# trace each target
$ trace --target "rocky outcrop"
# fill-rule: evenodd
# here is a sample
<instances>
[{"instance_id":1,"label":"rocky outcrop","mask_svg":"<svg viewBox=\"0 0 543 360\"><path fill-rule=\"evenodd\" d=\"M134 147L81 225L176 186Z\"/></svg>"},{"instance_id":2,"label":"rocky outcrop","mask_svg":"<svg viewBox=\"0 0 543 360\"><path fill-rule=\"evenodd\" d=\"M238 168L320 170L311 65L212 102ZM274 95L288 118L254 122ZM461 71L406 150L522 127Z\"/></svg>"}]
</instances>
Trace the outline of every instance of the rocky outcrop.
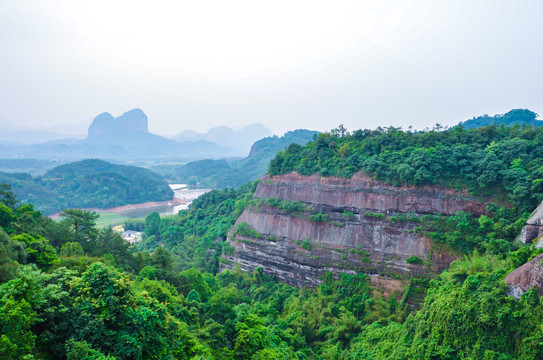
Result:
<instances>
[{"instance_id":1,"label":"rocky outcrop","mask_svg":"<svg viewBox=\"0 0 543 360\"><path fill-rule=\"evenodd\" d=\"M275 198L285 201L296 201L305 203L306 211L294 214L268 204L248 207L239 218L227 237L236 252L223 258L223 267L231 267L238 262L244 270L250 271L261 266L267 274L274 274L282 281L299 286L317 285L325 271L354 273L358 271L387 278L409 275L420 275L435 271L439 272L448 266L455 257L437 249L433 243L415 228L419 225L416 218L428 214L453 214L459 211L467 211L477 214L484 213L485 205L464 192L437 186L394 186L375 180L363 173L357 173L350 179L333 177L303 176L296 173L263 178L256 189L255 198Z\"/></svg>"},{"instance_id":2,"label":"rocky outcrop","mask_svg":"<svg viewBox=\"0 0 543 360\"><path fill-rule=\"evenodd\" d=\"M508 294L514 297L518 300L523 294L534 286L537 288L539 296L543 296L543 253L525 264L516 269L505 277L505 282L509 287Z\"/></svg>"},{"instance_id":3,"label":"rocky outcrop","mask_svg":"<svg viewBox=\"0 0 543 360\"><path fill-rule=\"evenodd\" d=\"M173 157L186 157L193 156L200 153L202 148L207 148L206 144L191 143L181 144L176 141L159 136L148 132L148 119L146 114L140 109L134 109L124 113L120 116L115 118L110 114L106 112L99 115L94 119L88 130L88 136L83 143L86 148L86 157L94 156L99 157L128 159L133 158L139 159Z\"/></svg>"},{"instance_id":4,"label":"rocky outcrop","mask_svg":"<svg viewBox=\"0 0 543 360\"><path fill-rule=\"evenodd\" d=\"M531 215L527 221L525 226L522 230L520 236L520 241L525 244L529 244L534 242L534 240L541 238L543 235L543 201ZM543 244L538 243L536 246L541 248Z\"/></svg>"}]
</instances>

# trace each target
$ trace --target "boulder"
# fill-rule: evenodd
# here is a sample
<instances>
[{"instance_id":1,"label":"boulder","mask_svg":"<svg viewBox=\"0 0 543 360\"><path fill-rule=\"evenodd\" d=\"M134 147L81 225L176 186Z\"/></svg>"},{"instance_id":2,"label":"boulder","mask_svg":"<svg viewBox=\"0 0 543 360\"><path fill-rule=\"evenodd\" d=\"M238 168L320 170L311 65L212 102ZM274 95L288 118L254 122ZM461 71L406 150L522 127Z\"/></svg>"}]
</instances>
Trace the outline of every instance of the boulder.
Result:
<instances>
[{"instance_id":1,"label":"boulder","mask_svg":"<svg viewBox=\"0 0 543 360\"><path fill-rule=\"evenodd\" d=\"M534 211L530 217L527 221L525 226L522 230L519 238L522 243L526 244L530 244L534 242L534 240L540 238L543 234L543 201ZM536 246L541 247L539 244Z\"/></svg>"}]
</instances>

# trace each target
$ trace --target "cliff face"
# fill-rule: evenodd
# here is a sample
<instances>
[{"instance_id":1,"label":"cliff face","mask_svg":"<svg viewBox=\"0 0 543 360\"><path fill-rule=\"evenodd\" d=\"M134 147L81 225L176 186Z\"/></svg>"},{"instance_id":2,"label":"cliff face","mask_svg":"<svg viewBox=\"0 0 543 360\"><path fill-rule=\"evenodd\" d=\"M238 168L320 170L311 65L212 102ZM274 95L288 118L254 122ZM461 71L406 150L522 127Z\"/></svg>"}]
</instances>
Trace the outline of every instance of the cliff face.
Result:
<instances>
[{"instance_id":1,"label":"cliff face","mask_svg":"<svg viewBox=\"0 0 543 360\"><path fill-rule=\"evenodd\" d=\"M231 267L237 262L248 271L260 266L269 274L274 274L282 281L299 286L315 285L320 282L319 277L329 270L335 273L360 271L372 275L413 275L444 270L455 257L441 251L436 251L430 240L414 230L418 223L408 219L427 214L453 214L459 211L467 211L477 214L484 213L485 204L477 201L466 193L435 186L407 186L395 187L373 179L365 174L359 172L349 179L332 177L302 176L296 173L263 178L256 189L255 198L276 198L282 200L303 202L307 208L301 213L293 214L279 208L266 205L250 207L244 211L229 234L228 241L236 250L234 254L226 256L223 267ZM429 260L423 265L420 260Z\"/></svg>"}]
</instances>

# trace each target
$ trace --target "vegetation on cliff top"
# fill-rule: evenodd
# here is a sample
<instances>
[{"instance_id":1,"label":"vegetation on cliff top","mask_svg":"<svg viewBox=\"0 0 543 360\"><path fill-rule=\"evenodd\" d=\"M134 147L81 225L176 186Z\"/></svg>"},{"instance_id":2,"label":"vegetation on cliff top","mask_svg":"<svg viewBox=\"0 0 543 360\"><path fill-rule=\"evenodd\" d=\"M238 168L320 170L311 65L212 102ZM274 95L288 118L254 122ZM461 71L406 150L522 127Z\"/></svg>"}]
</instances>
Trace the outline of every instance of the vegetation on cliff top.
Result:
<instances>
[{"instance_id":1,"label":"vegetation on cliff top","mask_svg":"<svg viewBox=\"0 0 543 360\"><path fill-rule=\"evenodd\" d=\"M270 163L268 171L270 175L284 174L293 171L306 175L317 173L323 176L334 176L349 177L359 170L371 174L374 178L394 184L438 184L456 187L467 188L476 194L498 196L494 201L511 204L518 213L531 212L543 198L543 128L539 127L495 125L476 129L465 130L461 125L445 131L438 124L434 129L420 132L406 131L393 127L349 132L341 126L328 133L319 134L316 140L302 146L292 144L284 151L280 151ZM506 194L506 199L498 198Z\"/></svg>"}]
</instances>

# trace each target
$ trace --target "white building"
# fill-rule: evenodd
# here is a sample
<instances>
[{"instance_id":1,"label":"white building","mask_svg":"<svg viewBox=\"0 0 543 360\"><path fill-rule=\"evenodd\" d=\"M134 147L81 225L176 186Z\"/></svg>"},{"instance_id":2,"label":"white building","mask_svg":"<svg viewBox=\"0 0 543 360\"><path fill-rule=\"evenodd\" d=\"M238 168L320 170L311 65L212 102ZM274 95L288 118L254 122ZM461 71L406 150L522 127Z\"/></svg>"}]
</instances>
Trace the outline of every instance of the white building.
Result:
<instances>
[{"instance_id":1,"label":"white building","mask_svg":"<svg viewBox=\"0 0 543 360\"><path fill-rule=\"evenodd\" d=\"M122 231L121 237L127 241L131 243L135 243L141 241L142 237L142 232L128 230L123 232Z\"/></svg>"}]
</instances>

